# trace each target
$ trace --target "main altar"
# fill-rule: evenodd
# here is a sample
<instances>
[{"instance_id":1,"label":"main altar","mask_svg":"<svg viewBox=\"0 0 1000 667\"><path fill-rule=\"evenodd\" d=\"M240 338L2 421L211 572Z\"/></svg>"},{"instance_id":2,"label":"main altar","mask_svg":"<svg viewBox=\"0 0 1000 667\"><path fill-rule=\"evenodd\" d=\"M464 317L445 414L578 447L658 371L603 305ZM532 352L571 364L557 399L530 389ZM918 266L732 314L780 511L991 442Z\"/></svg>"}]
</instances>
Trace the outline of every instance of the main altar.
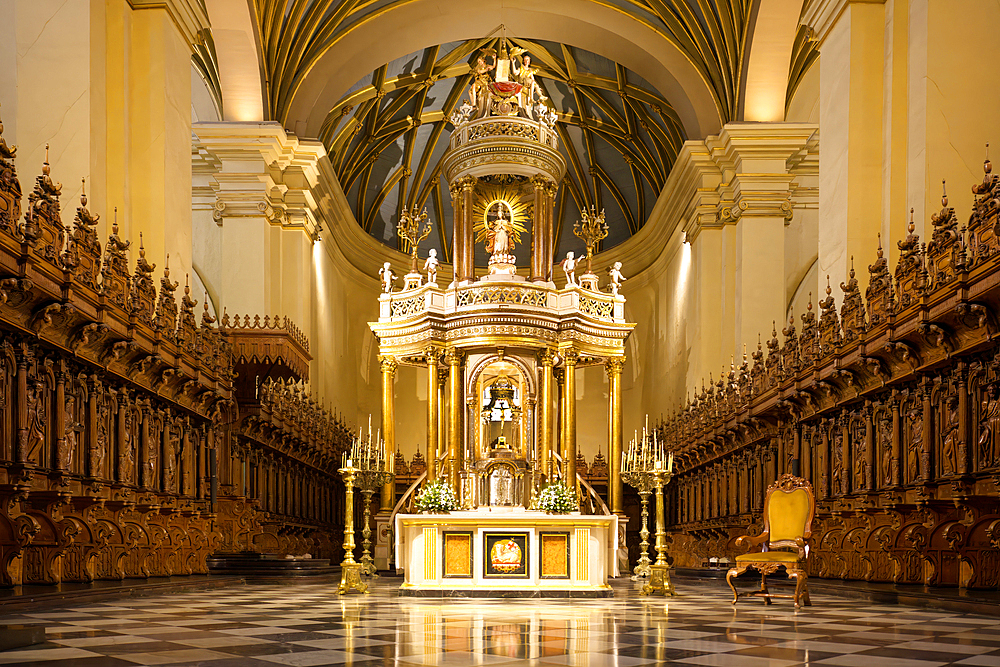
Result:
<instances>
[{"instance_id":1,"label":"main altar","mask_svg":"<svg viewBox=\"0 0 1000 667\"><path fill-rule=\"evenodd\" d=\"M429 231L428 214L403 210L398 230L412 256L398 292L396 273L388 262L383 269L378 321L369 323L378 340L383 393L382 433L387 443L396 443L394 381L399 364L425 367L427 387L427 481L446 478L460 499L461 511L445 515L399 514L393 484L385 485L376 522L375 564L382 570L393 564L405 572L405 592L476 589L545 590L571 593L607 591L606 578L617 574L616 551L624 546L623 488L618 464L622 450L621 374L625 361L624 344L635 325L626 321L620 263L610 270L606 287L592 270L591 255L608 230L602 212L585 208L574 229L587 249L583 258L569 253L554 278L554 200L567 166L559 151L558 114L547 106L530 64L530 56L501 39L478 55L468 98L450 119L455 127L441 168L451 190L453 214L452 281L438 284L436 251L432 250L420 271L416 247ZM576 387L578 368L601 365L609 377L607 450L610 455L608 499L599 499L602 515L550 515L531 509L536 493L547 483L561 478L577 497L586 492L577 480ZM495 546L503 542L505 559L520 551L516 575L497 572ZM485 243L489 265L476 271L474 244ZM530 266L518 267L515 249L530 246ZM565 573L556 577L550 569L565 560Z\"/></svg>"}]
</instances>

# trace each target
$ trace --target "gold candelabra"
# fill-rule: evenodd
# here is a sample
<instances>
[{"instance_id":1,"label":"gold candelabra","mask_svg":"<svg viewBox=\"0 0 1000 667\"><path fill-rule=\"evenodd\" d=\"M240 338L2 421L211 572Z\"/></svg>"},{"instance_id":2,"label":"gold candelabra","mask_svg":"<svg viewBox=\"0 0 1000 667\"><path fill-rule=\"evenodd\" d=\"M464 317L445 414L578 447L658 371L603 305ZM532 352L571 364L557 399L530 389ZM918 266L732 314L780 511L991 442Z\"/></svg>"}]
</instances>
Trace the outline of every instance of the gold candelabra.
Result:
<instances>
[{"instance_id":1,"label":"gold candelabra","mask_svg":"<svg viewBox=\"0 0 1000 667\"><path fill-rule=\"evenodd\" d=\"M672 477L673 453L667 453L663 442L658 440L656 431L648 431L648 418L640 440L638 432L623 453L620 464L622 481L637 489L642 505L641 550L640 560L634 570L633 581L643 576L649 579L642 589L642 594L675 594L669 575L669 567L666 561L666 544L663 487ZM657 554L656 562L651 564L649 560L648 496L656 490L656 520L655 547Z\"/></svg>"},{"instance_id":2,"label":"gold candelabra","mask_svg":"<svg viewBox=\"0 0 1000 667\"><path fill-rule=\"evenodd\" d=\"M360 430L352 446L351 460L356 466L356 482L363 498L363 514L361 574L377 578L375 563L371 553L371 529L370 525L372 496L375 492L394 479L394 462L391 458L387 464L385 454L385 444L379 432L373 439L370 418L369 419L368 433L365 437Z\"/></svg>"},{"instance_id":3,"label":"gold candelabra","mask_svg":"<svg viewBox=\"0 0 1000 667\"><path fill-rule=\"evenodd\" d=\"M345 514L344 547L345 555L341 564L342 572L342 578L338 590L338 594L343 594L352 589L356 589L361 593L367 593L367 584L361 581L361 564L355 561L353 552L355 547L354 536L353 506L354 486L357 470L353 465L353 461L345 452L342 467L338 471L343 477L346 491Z\"/></svg>"},{"instance_id":4,"label":"gold candelabra","mask_svg":"<svg viewBox=\"0 0 1000 667\"><path fill-rule=\"evenodd\" d=\"M585 207L581 213L582 220L578 220L574 225L573 231L576 236L585 242L586 250L586 274L592 273L592 262L593 250L597 243L607 237L609 228L605 220L605 213L603 209L598 213L595 206L591 206L589 212Z\"/></svg>"},{"instance_id":5,"label":"gold candelabra","mask_svg":"<svg viewBox=\"0 0 1000 667\"><path fill-rule=\"evenodd\" d=\"M410 245L411 257L410 274L418 274L418 247L420 242L428 236L431 230L431 226L426 209L420 214L415 204L411 210L403 209L400 215L397 230L399 237L407 241Z\"/></svg>"}]
</instances>

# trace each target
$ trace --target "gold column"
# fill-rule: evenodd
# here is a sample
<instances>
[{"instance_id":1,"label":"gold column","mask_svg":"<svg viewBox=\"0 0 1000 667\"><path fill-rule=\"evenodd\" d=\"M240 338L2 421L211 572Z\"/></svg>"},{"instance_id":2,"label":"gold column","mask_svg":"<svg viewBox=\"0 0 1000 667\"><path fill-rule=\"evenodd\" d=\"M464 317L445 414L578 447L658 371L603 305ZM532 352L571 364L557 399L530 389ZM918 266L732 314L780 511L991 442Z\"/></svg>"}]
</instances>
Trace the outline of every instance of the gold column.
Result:
<instances>
[{"instance_id":1,"label":"gold column","mask_svg":"<svg viewBox=\"0 0 1000 667\"><path fill-rule=\"evenodd\" d=\"M461 181L463 198L462 207L463 226L462 233L463 263L462 280L469 281L474 279L474 268L473 219L474 189L478 179L472 176L467 176Z\"/></svg>"},{"instance_id":2,"label":"gold column","mask_svg":"<svg viewBox=\"0 0 1000 667\"><path fill-rule=\"evenodd\" d=\"M436 457L441 458L447 451L447 441L449 429L449 416L445 407L447 404L448 380L450 370L447 364L441 363L438 369L438 439L436 445ZM443 474L445 469L444 466L438 467L439 474Z\"/></svg>"},{"instance_id":3,"label":"gold column","mask_svg":"<svg viewBox=\"0 0 1000 667\"><path fill-rule=\"evenodd\" d=\"M449 395L448 460L449 481L456 493L460 491L460 472L462 465L463 448L462 435L462 415L465 405L462 394L462 354L460 350L452 348L447 351L445 359L450 368L449 381Z\"/></svg>"},{"instance_id":4,"label":"gold column","mask_svg":"<svg viewBox=\"0 0 1000 667\"><path fill-rule=\"evenodd\" d=\"M539 457L541 465L541 471L547 481L550 481L551 469L551 453L553 441L552 388L554 355L551 350L546 349L541 352L539 358L542 368L540 392L540 401L538 435L540 447Z\"/></svg>"},{"instance_id":5,"label":"gold column","mask_svg":"<svg viewBox=\"0 0 1000 667\"><path fill-rule=\"evenodd\" d=\"M539 175L534 175L530 182L534 189L531 259L531 281L543 281L547 279L545 265L545 256L547 248L546 231L548 222L545 208L547 179Z\"/></svg>"},{"instance_id":6,"label":"gold column","mask_svg":"<svg viewBox=\"0 0 1000 667\"><path fill-rule=\"evenodd\" d=\"M453 281L456 285L460 281L463 274L463 249L462 240L464 236L463 228L464 220L462 209L462 189L461 180L450 185L449 189L452 197L453 228L452 249Z\"/></svg>"},{"instance_id":7,"label":"gold column","mask_svg":"<svg viewBox=\"0 0 1000 667\"><path fill-rule=\"evenodd\" d=\"M559 368L554 368L553 374L556 384L555 408L556 412L552 421L554 433L552 443L553 449L557 449L560 456L565 462L565 447L566 443L565 438L565 394L564 390L565 382L565 369L561 367ZM562 478L565 479L565 466L561 468Z\"/></svg>"},{"instance_id":8,"label":"gold column","mask_svg":"<svg viewBox=\"0 0 1000 667\"><path fill-rule=\"evenodd\" d=\"M615 357L606 360L606 369L609 380L609 454L610 458L608 463L609 477L609 498L612 512L623 515L623 488L620 467L622 448L622 412L621 389L621 373L625 363L625 357Z\"/></svg>"},{"instance_id":9,"label":"gold column","mask_svg":"<svg viewBox=\"0 0 1000 667\"><path fill-rule=\"evenodd\" d=\"M567 485L572 491L578 495L578 483L576 473L577 446L576 439L575 380L575 371L579 356L573 349L566 352L565 365L565 432L564 436L565 442L565 454L566 460L565 465Z\"/></svg>"},{"instance_id":10,"label":"gold column","mask_svg":"<svg viewBox=\"0 0 1000 667\"><path fill-rule=\"evenodd\" d=\"M428 384L427 431L427 481L433 481L437 474L436 467L437 460L439 408L438 397L438 350L429 347L427 354Z\"/></svg>"},{"instance_id":11,"label":"gold column","mask_svg":"<svg viewBox=\"0 0 1000 667\"><path fill-rule=\"evenodd\" d=\"M380 356L379 359L382 376L382 426L381 431L385 444L386 470L391 469L392 461L395 454L396 444L395 434L394 381L397 364L396 358L389 356ZM383 485L381 493L381 510L386 511L391 511L395 503L395 483L392 478Z\"/></svg>"},{"instance_id":12,"label":"gold column","mask_svg":"<svg viewBox=\"0 0 1000 667\"><path fill-rule=\"evenodd\" d=\"M554 261L554 256L556 239L554 237L554 223L555 199L558 189L558 185L550 181L546 187L545 210L546 216L545 251L544 263L545 267L545 274L548 281L552 281L552 269Z\"/></svg>"}]
</instances>

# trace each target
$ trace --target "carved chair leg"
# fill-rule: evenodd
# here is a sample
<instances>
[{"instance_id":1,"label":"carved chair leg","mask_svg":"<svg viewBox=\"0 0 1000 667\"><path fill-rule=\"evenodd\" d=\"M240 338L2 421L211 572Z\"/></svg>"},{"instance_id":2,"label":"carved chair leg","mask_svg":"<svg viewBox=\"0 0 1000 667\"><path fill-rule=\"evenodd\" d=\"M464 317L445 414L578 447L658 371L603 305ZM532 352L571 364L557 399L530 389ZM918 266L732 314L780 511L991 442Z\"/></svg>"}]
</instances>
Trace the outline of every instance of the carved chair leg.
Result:
<instances>
[{"instance_id":1,"label":"carved chair leg","mask_svg":"<svg viewBox=\"0 0 1000 667\"><path fill-rule=\"evenodd\" d=\"M801 570L796 570L789 573L789 576L794 577L796 581L796 585L794 595L794 603L796 608L800 607L800 603L811 606L809 599L807 579L807 574Z\"/></svg>"},{"instance_id":2,"label":"carved chair leg","mask_svg":"<svg viewBox=\"0 0 1000 667\"><path fill-rule=\"evenodd\" d=\"M739 598L739 596L735 584L735 580L741 573L740 568L735 567L728 570L726 578L728 584L733 592L734 596L732 604L736 604Z\"/></svg>"}]
</instances>

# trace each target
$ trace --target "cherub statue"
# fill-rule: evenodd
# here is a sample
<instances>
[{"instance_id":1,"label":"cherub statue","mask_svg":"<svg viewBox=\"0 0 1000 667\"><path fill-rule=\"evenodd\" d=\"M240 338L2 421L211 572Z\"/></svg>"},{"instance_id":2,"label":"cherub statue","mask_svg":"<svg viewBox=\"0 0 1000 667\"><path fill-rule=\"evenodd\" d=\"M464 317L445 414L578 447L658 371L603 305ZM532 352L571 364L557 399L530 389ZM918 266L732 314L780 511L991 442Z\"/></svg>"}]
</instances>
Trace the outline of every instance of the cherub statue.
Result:
<instances>
[{"instance_id":1,"label":"cherub statue","mask_svg":"<svg viewBox=\"0 0 1000 667\"><path fill-rule=\"evenodd\" d=\"M430 249L428 258L426 260L423 268L427 275L427 283L436 283L436 278L439 261L437 258L437 253L436 249Z\"/></svg>"},{"instance_id":2,"label":"cherub statue","mask_svg":"<svg viewBox=\"0 0 1000 667\"><path fill-rule=\"evenodd\" d=\"M457 110L452 113L449 119L453 125L457 127L459 125L469 121L471 114L475 111L475 107L467 99Z\"/></svg>"},{"instance_id":3,"label":"cherub statue","mask_svg":"<svg viewBox=\"0 0 1000 667\"><path fill-rule=\"evenodd\" d=\"M392 292L393 284L396 278L396 276L392 270L390 262L385 262L383 266L379 271L379 275L381 280L384 294Z\"/></svg>"},{"instance_id":4,"label":"cherub statue","mask_svg":"<svg viewBox=\"0 0 1000 667\"><path fill-rule=\"evenodd\" d=\"M567 285L577 285L575 273L579 260L574 259L574 253L569 251L561 264L563 270L566 276L567 281Z\"/></svg>"},{"instance_id":5,"label":"cherub statue","mask_svg":"<svg viewBox=\"0 0 1000 667\"><path fill-rule=\"evenodd\" d=\"M622 263L620 262L615 262L612 267L608 270L610 278L610 284L611 294L616 297L619 295L619 291L621 287L621 283L626 280L625 276L621 273Z\"/></svg>"}]
</instances>

